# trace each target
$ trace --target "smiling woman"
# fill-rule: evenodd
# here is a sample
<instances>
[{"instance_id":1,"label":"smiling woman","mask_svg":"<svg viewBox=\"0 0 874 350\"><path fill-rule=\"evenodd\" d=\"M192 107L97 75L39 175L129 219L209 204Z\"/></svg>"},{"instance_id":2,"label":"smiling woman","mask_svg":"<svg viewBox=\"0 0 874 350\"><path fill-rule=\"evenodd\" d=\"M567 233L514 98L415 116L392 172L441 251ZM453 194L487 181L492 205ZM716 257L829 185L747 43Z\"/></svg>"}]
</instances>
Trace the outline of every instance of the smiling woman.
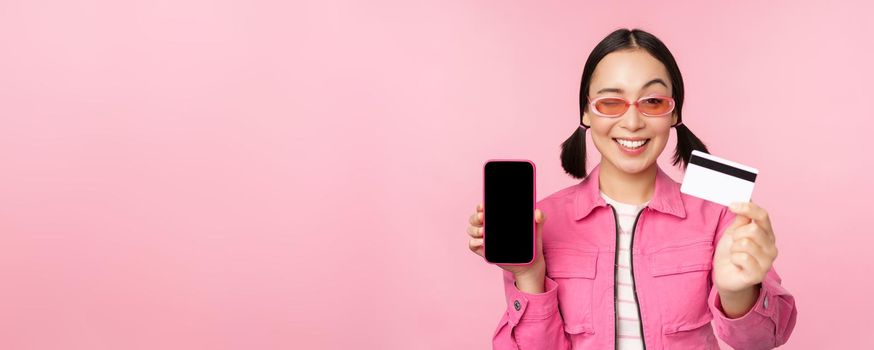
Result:
<instances>
[{"instance_id":1,"label":"smiling woman","mask_svg":"<svg viewBox=\"0 0 874 350\"><path fill-rule=\"evenodd\" d=\"M676 62L666 46L654 36L641 30L620 29L609 35L593 49L583 71L580 94L580 126L562 145L561 159L564 171L582 181L550 195L536 203L535 216L541 254L529 265L502 266L507 308L493 336L494 349L718 349L717 336L736 349L769 349L785 343L794 329L797 312L793 296L781 285L781 278L772 267L777 251L769 217L764 209L752 203L732 208L681 193L678 184L658 166L657 159L665 148L672 128L678 130L674 164L688 165L693 149L707 153L707 148L682 122L683 80ZM470 219L470 250L482 254L482 205ZM585 134L589 129L602 161L586 175Z\"/></svg>"}]
</instances>

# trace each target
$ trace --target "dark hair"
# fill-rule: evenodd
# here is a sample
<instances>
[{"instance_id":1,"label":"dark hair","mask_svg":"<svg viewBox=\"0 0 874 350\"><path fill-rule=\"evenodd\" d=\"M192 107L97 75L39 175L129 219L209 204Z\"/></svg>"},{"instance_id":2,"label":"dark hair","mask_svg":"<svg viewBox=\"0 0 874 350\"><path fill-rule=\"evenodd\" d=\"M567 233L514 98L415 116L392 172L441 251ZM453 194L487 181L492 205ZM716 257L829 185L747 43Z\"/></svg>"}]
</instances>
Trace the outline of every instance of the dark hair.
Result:
<instances>
[{"instance_id":1,"label":"dark hair","mask_svg":"<svg viewBox=\"0 0 874 350\"><path fill-rule=\"evenodd\" d=\"M669 74L673 88L673 97L676 103L675 111L679 120L675 126L677 134L677 143L673 160L675 166L682 160L684 170L688 163L692 150L698 150L702 152L709 153L704 143L689 130L682 122L682 110L684 95L684 85L679 68L673 56L663 42L653 35L640 29L626 29L622 28L614 31L604 38L591 52L586 62L582 75L579 97L580 113L580 125L567 140L562 143L561 158L562 166L567 173L576 178L581 179L586 177L586 147L585 132L589 127L582 123L583 112L587 109L590 82L597 64L609 53L625 49L643 49L663 63Z\"/></svg>"}]
</instances>

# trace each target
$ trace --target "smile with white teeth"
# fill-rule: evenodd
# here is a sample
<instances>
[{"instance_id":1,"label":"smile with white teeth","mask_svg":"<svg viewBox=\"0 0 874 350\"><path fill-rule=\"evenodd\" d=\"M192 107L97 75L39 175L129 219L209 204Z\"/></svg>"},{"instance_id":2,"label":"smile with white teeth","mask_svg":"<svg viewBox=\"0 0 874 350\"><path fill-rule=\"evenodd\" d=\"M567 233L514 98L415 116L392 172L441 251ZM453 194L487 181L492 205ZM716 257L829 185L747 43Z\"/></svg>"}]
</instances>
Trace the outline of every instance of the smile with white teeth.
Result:
<instances>
[{"instance_id":1,"label":"smile with white teeth","mask_svg":"<svg viewBox=\"0 0 874 350\"><path fill-rule=\"evenodd\" d=\"M635 141L626 140L622 139L615 139L614 137L614 140L624 147L630 149L636 149L641 147L649 141L650 139Z\"/></svg>"}]
</instances>

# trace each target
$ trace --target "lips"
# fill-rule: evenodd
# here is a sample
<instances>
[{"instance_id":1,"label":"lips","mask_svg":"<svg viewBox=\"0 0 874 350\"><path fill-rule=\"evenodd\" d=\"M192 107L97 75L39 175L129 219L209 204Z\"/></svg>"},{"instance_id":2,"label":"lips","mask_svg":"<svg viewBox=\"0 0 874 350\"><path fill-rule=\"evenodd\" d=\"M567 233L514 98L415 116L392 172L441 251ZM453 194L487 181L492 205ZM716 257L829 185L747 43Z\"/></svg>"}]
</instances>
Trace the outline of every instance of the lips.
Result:
<instances>
[{"instance_id":1,"label":"lips","mask_svg":"<svg viewBox=\"0 0 874 350\"><path fill-rule=\"evenodd\" d=\"M649 140L649 138L639 137L634 137L628 138L622 137L624 138L612 138L615 140L621 140L634 141Z\"/></svg>"},{"instance_id":2,"label":"lips","mask_svg":"<svg viewBox=\"0 0 874 350\"><path fill-rule=\"evenodd\" d=\"M630 150L635 150L640 148L646 145L651 140L648 138L613 138L613 140L623 147Z\"/></svg>"}]
</instances>

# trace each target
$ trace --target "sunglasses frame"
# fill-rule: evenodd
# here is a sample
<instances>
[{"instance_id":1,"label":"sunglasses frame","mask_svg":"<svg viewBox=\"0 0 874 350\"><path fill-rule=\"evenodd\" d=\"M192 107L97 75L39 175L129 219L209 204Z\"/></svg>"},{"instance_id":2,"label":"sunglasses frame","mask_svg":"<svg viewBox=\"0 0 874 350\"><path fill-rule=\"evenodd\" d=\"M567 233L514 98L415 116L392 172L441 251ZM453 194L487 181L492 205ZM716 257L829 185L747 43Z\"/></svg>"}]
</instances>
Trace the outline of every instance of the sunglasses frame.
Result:
<instances>
[{"instance_id":1,"label":"sunglasses frame","mask_svg":"<svg viewBox=\"0 0 874 350\"><path fill-rule=\"evenodd\" d=\"M674 111L676 103L672 97L663 95L651 95L642 97L633 103L621 97L609 96L605 96L590 100L589 107L593 114L603 117L610 118L616 118L625 114L630 106L634 105L638 110L642 114L649 117L661 117L669 115ZM640 110L638 105L640 101L651 98L660 98L667 99L670 104L670 109L664 114L655 115L646 113ZM615 99L623 101L625 103L625 107L622 112L616 115L608 115L601 112L595 107L596 103L606 99Z\"/></svg>"}]
</instances>

